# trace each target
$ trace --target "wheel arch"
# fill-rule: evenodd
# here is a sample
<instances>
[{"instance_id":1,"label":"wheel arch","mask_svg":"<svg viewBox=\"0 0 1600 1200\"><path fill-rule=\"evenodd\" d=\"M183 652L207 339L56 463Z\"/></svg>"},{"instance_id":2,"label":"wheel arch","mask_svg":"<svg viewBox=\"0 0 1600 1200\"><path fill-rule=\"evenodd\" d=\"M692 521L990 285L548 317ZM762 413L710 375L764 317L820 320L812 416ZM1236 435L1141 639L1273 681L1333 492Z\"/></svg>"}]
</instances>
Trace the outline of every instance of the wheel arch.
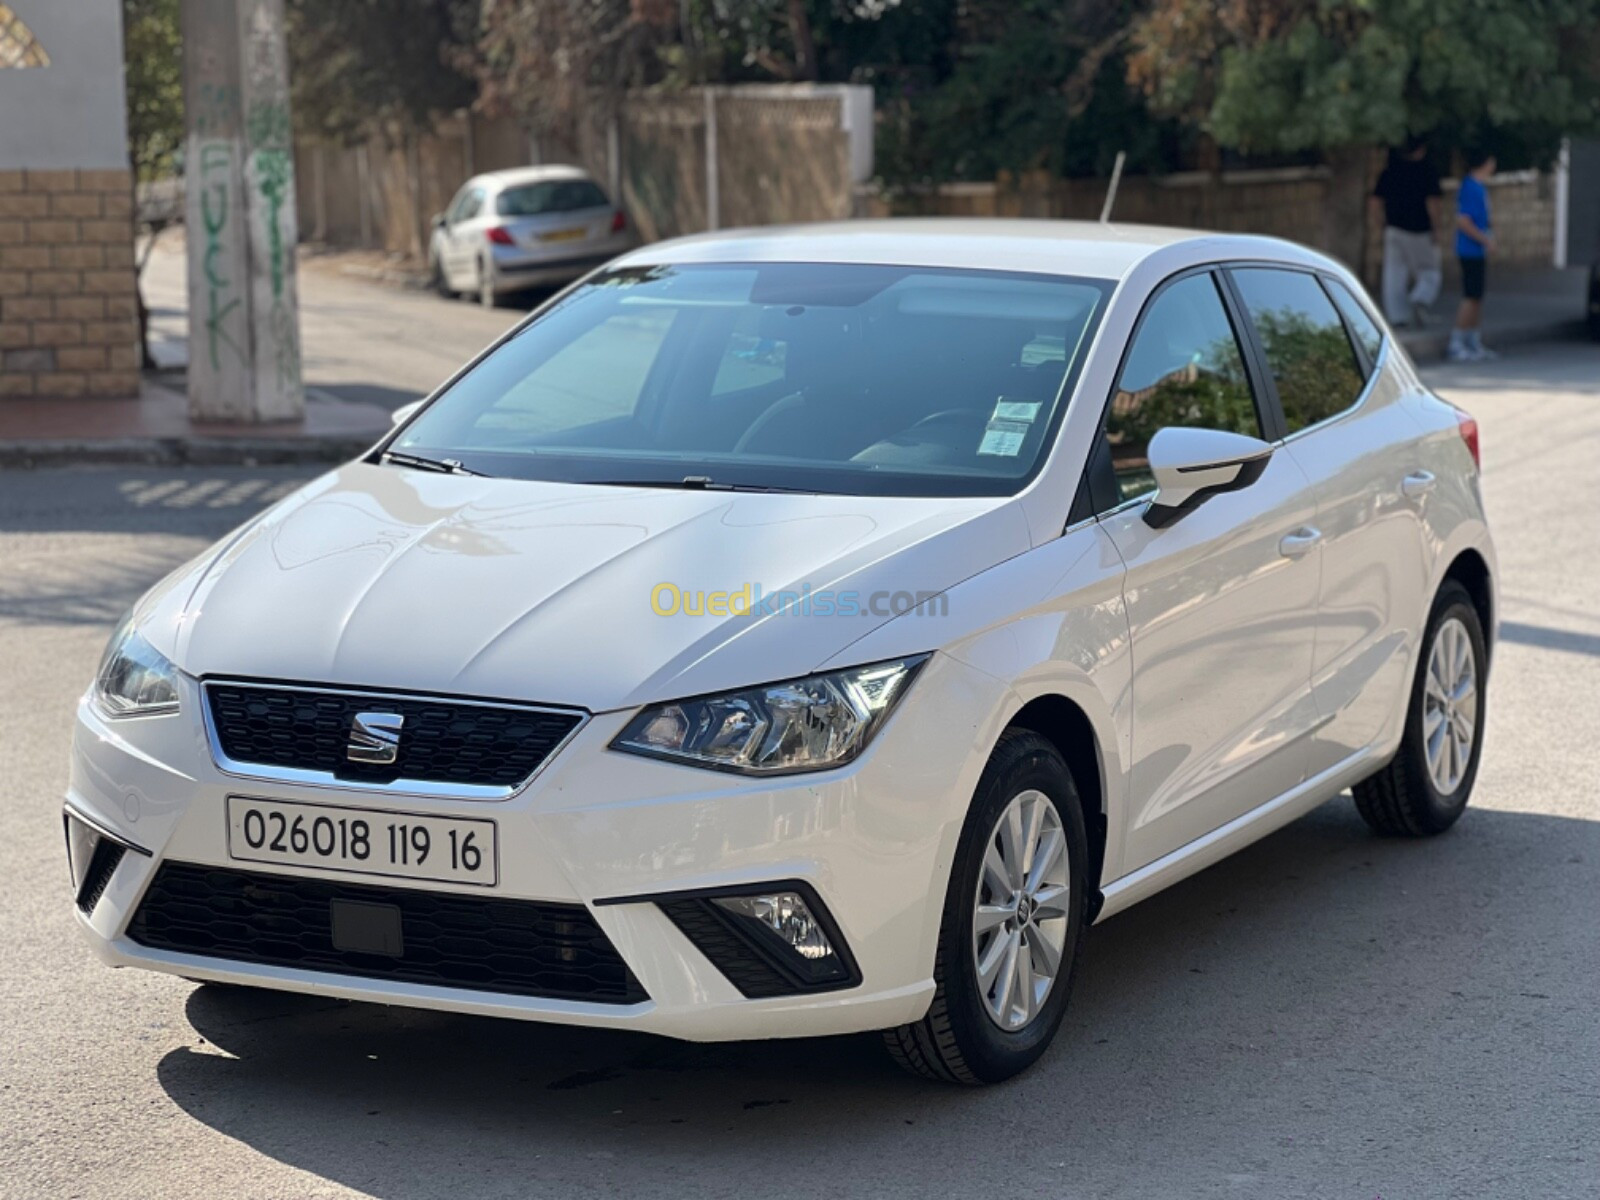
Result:
<instances>
[{"instance_id":1,"label":"wheel arch","mask_svg":"<svg viewBox=\"0 0 1600 1200\"><path fill-rule=\"evenodd\" d=\"M1048 692L1029 699L1009 719L1006 729L1026 729L1046 739L1057 749L1071 772L1078 791L1089 843L1089 870L1092 883L1087 920L1092 923L1101 905L1109 827L1108 794L1105 757L1093 723L1086 712L1075 701L1061 694Z\"/></svg>"},{"instance_id":2,"label":"wheel arch","mask_svg":"<svg viewBox=\"0 0 1600 1200\"><path fill-rule=\"evenodd\" d=\"M1495 636L1495 602L1491 568L1481 553L1475 548L1470 547L1459 552L1450 563L1440 582L1454 581L1460 583L1468 593L1478 614L1483 631L1486 654L1492 658Z\"/></svg>"}]
</instances>

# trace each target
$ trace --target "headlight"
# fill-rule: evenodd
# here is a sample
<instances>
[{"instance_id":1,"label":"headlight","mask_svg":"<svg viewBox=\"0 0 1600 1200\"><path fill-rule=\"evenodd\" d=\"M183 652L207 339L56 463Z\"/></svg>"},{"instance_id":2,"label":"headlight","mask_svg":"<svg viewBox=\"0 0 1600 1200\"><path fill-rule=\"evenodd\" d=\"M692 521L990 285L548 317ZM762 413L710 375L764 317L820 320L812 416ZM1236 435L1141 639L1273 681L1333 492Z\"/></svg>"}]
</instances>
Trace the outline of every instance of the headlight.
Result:
<instances>
[{"instance_id":1,"label":"headlight","mask_svg":"<svg viewBox=\"0 0 1600 1200\"><path fill-rule=\"evenodd\" d=\"M843 765L861 753L891 712L928 656L921 655L733 692L657 705L642 710L610 744L615 749L746 774L779 774L826 769Z\"/></svg>"},{"instance_id":2,"label":"headlight","mask_svg":"<svg viewBox=\"0 0 1600 1200\"><path fill-rule=\"evenodd\" d=\"M131 619L125 619L113 635L105 653L94 687L94 697L102 712L108 717L149 716L174 713L179 709L176 668L132 629Z\"/></svg>"}]
</instances>

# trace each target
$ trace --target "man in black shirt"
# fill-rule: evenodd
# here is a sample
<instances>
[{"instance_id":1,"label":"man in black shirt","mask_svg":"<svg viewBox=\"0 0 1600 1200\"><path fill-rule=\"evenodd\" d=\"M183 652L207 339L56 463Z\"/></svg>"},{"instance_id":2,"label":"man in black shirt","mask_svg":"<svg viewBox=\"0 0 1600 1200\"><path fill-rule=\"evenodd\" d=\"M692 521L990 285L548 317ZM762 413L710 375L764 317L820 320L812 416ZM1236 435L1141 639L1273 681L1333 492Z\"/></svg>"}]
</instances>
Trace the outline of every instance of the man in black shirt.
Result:
<instances>
[{"instance_id":1,"label":"man in black shirt","mask_svg":"<svg viewBox=\"0 0 1600 1200\"><path fill-rule=\"evenodd\" d=\"M1429 308L1438 296L1442 277L1439 251L1434 232L1441 187L1438 175L1427 161L1427 146L1421 138L1411 138L1402 151L1392 152L1372 194L1374 211L1381 204L1384 222L1382 280L1382 304L1391 323L1425 325Z\"/></svg>"}]
</instances>

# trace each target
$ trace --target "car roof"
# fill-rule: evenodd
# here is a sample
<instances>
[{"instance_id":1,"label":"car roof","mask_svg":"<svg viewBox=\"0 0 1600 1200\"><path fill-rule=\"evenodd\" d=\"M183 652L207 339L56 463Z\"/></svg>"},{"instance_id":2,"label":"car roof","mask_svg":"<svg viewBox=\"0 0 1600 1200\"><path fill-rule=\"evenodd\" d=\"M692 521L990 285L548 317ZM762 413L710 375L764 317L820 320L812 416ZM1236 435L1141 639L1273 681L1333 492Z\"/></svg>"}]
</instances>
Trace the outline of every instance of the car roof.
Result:
<instances>
[{"instance_id":1,"label":"car roof","mask_svg":"<svg viewBox=\"0 0 1600 1200\"><path fill-rule=\"evenodd\" d=\"M472 182L502 188L555 180L593 180L587 171L575 166L562 164L545 164L543 165L513 168L484 173L474 177Z\"/></svg>"},{"instance_id":2,"label":"car roof","mask_svg":"<svg viewBox=\"0 0 1600 1200\"><path fill-rule=\"evenodd\" d=\"M1330 267L1334 264L1306 248L1280 239L1124 223L1048 220L967 218L890 218L716 231L646 245L618 260L618 266L728 262L826 262L1004 270L1120 280L1140 263L1158 254L1173 261L1174 270L1189 260L1261 259Z\"/></svg>"}]
</instances>

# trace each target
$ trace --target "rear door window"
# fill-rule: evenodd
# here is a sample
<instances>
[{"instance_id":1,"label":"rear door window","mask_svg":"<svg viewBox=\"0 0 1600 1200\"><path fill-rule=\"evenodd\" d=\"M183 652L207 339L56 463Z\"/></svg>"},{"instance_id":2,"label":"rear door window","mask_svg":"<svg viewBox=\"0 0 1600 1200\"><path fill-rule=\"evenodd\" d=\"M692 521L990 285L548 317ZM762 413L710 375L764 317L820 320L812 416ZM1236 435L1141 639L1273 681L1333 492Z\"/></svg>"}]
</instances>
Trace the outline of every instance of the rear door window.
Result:
<instances>
[{"instance_id":1,"label":"rear door window","mask_svg":"<svg viewBox=\"0 0 1600 1200\"><path fill-rule=\"evenodd\" d=\"M1304 271L1255 267L1235 269L1232 274L1257 335L1276 387L1288 435L1336 415L1355 404L1366 382L1343 321L1316 276Z\"/></svg>"}]
</instances>

